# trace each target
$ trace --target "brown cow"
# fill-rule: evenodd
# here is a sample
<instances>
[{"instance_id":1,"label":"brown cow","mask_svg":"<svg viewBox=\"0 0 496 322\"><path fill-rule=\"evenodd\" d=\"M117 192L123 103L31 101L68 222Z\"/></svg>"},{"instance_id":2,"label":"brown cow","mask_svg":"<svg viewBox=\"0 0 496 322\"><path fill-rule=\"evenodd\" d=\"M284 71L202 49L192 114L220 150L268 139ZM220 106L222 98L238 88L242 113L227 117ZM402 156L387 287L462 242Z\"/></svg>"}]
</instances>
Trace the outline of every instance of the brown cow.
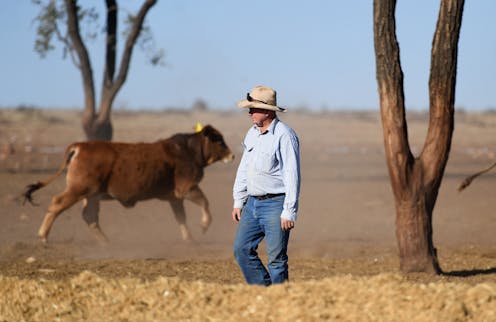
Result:
<instances>
[{"instance_id":1,"label":"brown cow","mask_svg":"<svg viewBox=\"0 0 496 322\"><path fill-rule=\"evenodd\" d=\"M50 183L67 168L65 190L53 198L39 230L38 235L44 243L57 216L77 202L83 200L83 218L99 241L108 241L99 226L99 200L117 199L124 207L132 207L139 201L157 198L169 201L179 224L183 240L191 240L192 236L186 224L185 212L183 202L186 198L202 208L202 227L205 232L211 223L211 216L207 199L198 185L203 176L205 167L219 160L226 162L234 160L234 156L226 144L220 132L208 124L200 131L190 134L177 134L169 138L152 143L120 143L101 141L80 142L71 144L66 150L63 163L55 174L45 182L38 182L27 186L23 195L26 200L32 203L32 193Z\"/></svg>"}]
</instances>

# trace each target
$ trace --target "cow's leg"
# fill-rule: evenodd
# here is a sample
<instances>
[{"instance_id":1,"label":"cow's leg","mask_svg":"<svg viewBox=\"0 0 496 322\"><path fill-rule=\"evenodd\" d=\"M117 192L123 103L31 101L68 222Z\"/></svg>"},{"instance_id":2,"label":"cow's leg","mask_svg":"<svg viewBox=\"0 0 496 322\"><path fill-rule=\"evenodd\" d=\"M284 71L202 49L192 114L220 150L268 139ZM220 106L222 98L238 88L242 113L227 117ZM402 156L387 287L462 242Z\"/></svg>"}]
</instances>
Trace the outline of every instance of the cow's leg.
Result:
<instances>
[{"instance_id":1,"label":"cow's leg","mask_svg":"<svg viewBox=\"0 0 496 322\"><path fill-rule=\"evenodd\" d=\"M186 217L183 200L179 199L173 199L175 200L170 200L170 203L174 213L176 219L179 225L183 240L188 241L192 241L193 239L191 234L186 224Z\"/></svg>"},{"instance_id":2,"label":"cow's leg","mask_svg":"<svg viewBox=\"0 0 496 322\"><path fill-rule=\"evenodd\" d=\"M175 187L174 192L175 198L180 199L184 199L188 193L191 188L191 182L188 182L188 180L184 180L184 178L180 178L182 179L176 179L175 183Z\"/></svg>"},{"instance_id":3,"label":"cow's leg","mask_svg":"<svg viewBox=\"0 0 496 322\"><path fill-rule=\"evenodd\" d=\"M194 183L197 182L195 178L199 176L198 169L192 166L188 163L180 163L175 167L174 178L174 194L177 199L184 199L186 195L191 189L193 185L197 185Z\"/></svg>"},{"instance_id":4,"label":"cow's leg","mask_svg":"<svg viewBox=\"0 0 496 322\"><path fill-rule=\"evenodd\" d=\"M188 193L185 198L191 201L197 205L202 208L202 216L201 220L203 232L206 232L210 225L212 221L212 217L209 208L209 203L206 197L202 191L198 186L194 186Z\"/></svg>"},{"instance_id":5,"label":"cow's leg","mask_svg":"<svg viewBox=\"0 0 496 322\"><path fill-rule=\"evenodd\" d=\"M86 198L83 201L83 206L82 215L84 220L87 224L90 229L99 242L103 243L107 243L108 239L102 231L99 225L99 221L100 199L97 195L92 197Z\"/></svg>"},{"instance_id":6,"label":"cow's leg","mask_svg":"<svg viewBox=\"0 0 496 322\"><path fill-rule=\"evenodd\" d=\"M38 235L43 243L47 243L47 237L54 222L56 218L59 214L73 205L80 200L80 195L75 193L71 190L66 190L60 194L53 197L51 203L40 227L38 233Z\"/></svg>"}]
</instances>

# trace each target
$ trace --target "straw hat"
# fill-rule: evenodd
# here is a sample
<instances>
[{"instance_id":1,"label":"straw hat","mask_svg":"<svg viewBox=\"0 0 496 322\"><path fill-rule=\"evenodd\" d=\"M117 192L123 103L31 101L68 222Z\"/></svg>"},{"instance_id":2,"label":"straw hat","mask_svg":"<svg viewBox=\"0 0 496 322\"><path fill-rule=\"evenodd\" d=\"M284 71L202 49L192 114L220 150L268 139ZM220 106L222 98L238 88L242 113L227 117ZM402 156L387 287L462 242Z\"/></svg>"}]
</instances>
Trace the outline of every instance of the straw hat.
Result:
<instances>
[{"instance_id":1,"label":"straw hat","mask_svg":"<svg viewBox=\"0 0 496 322\"><path fill-rule=\"evenodd\" d=\"M286 109L281 107L277 106L276 91L271 88L263 86L255 86L250 93L247 93L246 99L238 102L237 105L242 108L257 108L275 111L282 112L286 112Z\"/></svg>"}]
</instances>

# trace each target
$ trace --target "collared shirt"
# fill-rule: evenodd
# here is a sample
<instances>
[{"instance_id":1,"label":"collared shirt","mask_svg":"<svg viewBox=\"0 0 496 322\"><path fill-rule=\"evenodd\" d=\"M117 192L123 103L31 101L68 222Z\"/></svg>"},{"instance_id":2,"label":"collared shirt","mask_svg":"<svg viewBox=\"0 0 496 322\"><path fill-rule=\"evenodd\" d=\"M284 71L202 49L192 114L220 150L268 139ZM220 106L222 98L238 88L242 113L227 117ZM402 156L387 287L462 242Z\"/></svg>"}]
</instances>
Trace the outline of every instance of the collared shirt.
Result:
<instances>
[{"instance_id":1,"label":"collared shirt","mask_svg":"<svg viewBox=\"0 0 496 322\"><path fill-rule=\"evenodd\" d=\"M296 132L278 119L276 117L265 132L261 133L260 129L255 125L249 129L243 142L244 151L238 168L233 188L234 208L241 208L249 196L258 196L269 194L286 193L281 218L294 221L297 217L300 186L300 168L299 143Z\"/></svg>"}]
</instances>

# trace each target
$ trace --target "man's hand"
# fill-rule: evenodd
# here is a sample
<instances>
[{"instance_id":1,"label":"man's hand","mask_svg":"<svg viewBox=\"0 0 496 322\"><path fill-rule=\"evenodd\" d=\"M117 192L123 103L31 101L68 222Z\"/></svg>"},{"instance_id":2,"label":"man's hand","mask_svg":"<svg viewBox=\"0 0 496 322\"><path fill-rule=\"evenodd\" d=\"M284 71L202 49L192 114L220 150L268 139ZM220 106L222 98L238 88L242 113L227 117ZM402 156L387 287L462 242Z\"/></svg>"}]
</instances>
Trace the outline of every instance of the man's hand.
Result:
<instances>
[{"instance_id":1,"label":"man's hand","mask_svg":"<svg viewBox=\"0 0 496 322\"><path fill-rule=\"evenodd\" d=\"M281 227L284 231L293 229L295 225L294 221L289 220L282 218L281 219Z\"/></svg>"},{"instance_id":2,"label":"man's hand","mask_svg":"<svg viewBox=\"0 0 496 322\"><path fill-rule=\"evenodd\" d=\"M232 217L233 221L238 222L239 222L239 221L241 217L241 208L234 208L232 212Z\"/></svg>"}]
</instances>

